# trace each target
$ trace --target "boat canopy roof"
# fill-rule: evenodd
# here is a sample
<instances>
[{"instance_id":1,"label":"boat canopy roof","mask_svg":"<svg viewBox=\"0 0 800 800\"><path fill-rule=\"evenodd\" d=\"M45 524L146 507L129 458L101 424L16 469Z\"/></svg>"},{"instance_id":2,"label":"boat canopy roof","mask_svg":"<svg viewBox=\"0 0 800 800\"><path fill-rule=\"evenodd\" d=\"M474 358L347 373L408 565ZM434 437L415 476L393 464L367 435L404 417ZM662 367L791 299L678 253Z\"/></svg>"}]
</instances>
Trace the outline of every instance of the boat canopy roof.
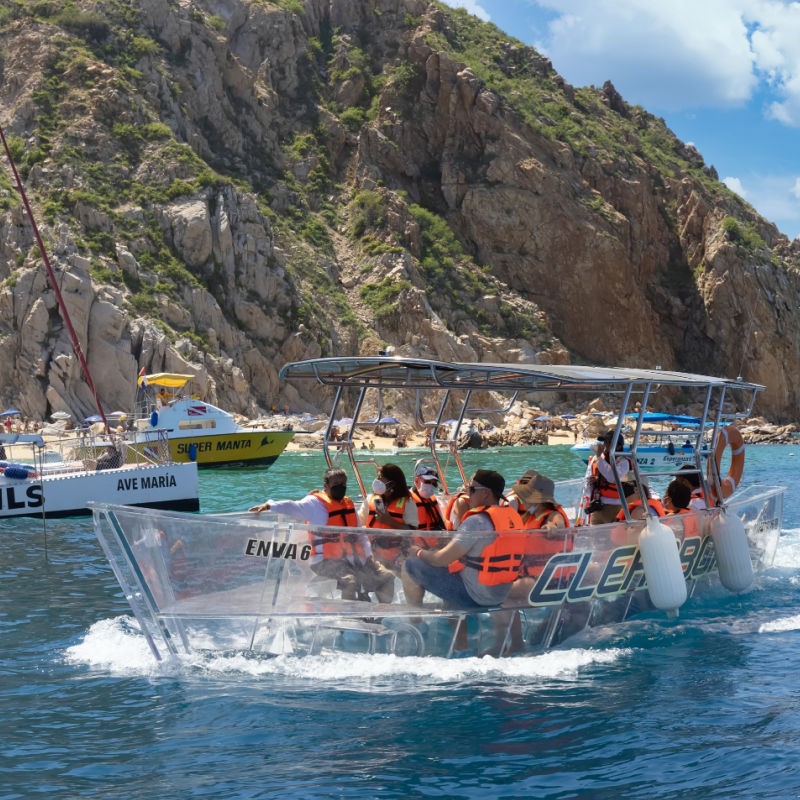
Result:
<instances>
[{"instance_id":1,"label":"boat canopy roof","mask_svg":"<svg viewBox=\"0 0 800 800\"><path fill-rule=\"evenodd\" d=\"M634 459L634 472L638 475L637 447L645 418L650 398L662 389L683 390L704 408L703 415L694 433L695 466L699 475L703 466L700 461L714 451L707 446L715 441L720 426L725 422L750 415L756 395L766 387L739 379L731 379L659 369L518 363L465 363L396 356L347 356L304 360L286 364L279 373L282 380L308 380L335 389L328 425L323 438L323 451L330 467L345 448L362 493L367 494L364 481L359 471L359 464L375 465L374 457L367 453L361 456L354 445L353 436L367 394L375 392L380 416L382 390L390 389L416 393L415 414L420 425L424 424L423 403L439 406L430 438L431 459L441 477L443 490L448 491L439 455L444 450L452 457L466 486L467 476L458 454L460 431L463 423L476 415L508 413L519 394L545 392L607 394L618 395L619 407L614 440L621 434L623 418L633 406L632 397L638 397L635 427L631 449ZM336 422L346 415L350 422L344 442L333 434ZM490 398L498 407L485 409L486 400L475 395L501 395L502 403ZM456 420L450 419L454 408L458 408ZM705 425L713 426L706 438Z\"/></svg>"},{"instance_id":2,"label":"boat canopy roof","mask_svg":"<svg viewBox=\"0 0 800 800\"><path fill-rule=\"evenodd\" d=\"M657 412L647 412L642 417L642 423L654 423L658 422L688 426L696 426L701 424L702 420L698 417L686 415L672 414ZM630 412L624 416L631 418L639 416L638 412Z\"/></svg>"},{"instance_id":3,"label":"boat canopy roof","mask_svg":"<svg viewBox=\"0 0 800 800\"><path fill-rule=\"evenodd\" d=\"M44 438L38 434L12 433L14 434L0 434L0 443L12 445L15 444L31 444L43 447L45 443Z\"/></svg>"},{"instance_id":4,"label":"boat canopy roof","mask_svg":"<svg viewBox=\"0 0 800 800\"><path fill-rule=\"evenodd\" d=\"M451 389L501 391L554 391L621 392L659 385L704 388L727 388L756 392L763 391L765 387L738 379L731 379L658 369L561 365L440 362L426 359L401 357L366 356L362 357L338 357L313 359L285 364L280 373L281 379L309 379L325 385L348 387L369 387L423 389Z\"/></svg>"},{"instance_id":5,"label":"boat canopy roof","mask_svg":"<svg viewBox=\"0 0 800 800\"><path fill-rule=\"evenodd\" d=\"M139 386L145 385L152 386L150 385L161 386L167 388L182 388L185 384L194 379L194 375L171 373L155 373L147 375L140 376L137 382Z\"/></svg>"}]
</instances>

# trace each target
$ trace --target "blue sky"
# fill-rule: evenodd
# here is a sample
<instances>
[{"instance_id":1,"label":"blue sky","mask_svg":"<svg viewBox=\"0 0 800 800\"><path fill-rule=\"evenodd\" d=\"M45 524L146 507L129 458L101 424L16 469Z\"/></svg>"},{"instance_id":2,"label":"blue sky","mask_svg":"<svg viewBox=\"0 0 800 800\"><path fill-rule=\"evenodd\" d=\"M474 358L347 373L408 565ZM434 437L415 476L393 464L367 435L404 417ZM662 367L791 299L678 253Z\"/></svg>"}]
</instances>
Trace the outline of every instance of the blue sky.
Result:
<instances>
[{"instance_id":1,"label":"blue sky","mask_svg":"<svg viewBox=\"0 0 800 800\"><path fill-rule=\"evenodd\" d=\"M665 121L680 139L695 146L724 182L790 238L800 237L800 3L787 0L445 0L449 5L463 7L545 54L559 73L574 86L601 85L609 79L627 102L640 105Z\"/></svg>"}]
</instances>

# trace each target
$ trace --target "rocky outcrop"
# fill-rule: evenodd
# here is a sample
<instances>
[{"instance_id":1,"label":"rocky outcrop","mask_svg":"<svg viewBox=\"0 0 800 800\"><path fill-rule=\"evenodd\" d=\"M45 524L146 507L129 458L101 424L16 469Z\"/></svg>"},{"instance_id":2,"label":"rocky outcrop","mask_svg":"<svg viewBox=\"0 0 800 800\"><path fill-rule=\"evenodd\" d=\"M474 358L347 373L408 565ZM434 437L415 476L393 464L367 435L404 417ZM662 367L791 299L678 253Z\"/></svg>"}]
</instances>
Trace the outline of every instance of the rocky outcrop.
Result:
<instances>
[{"instance_id":1,"label":"rocky outcrop","mask_svg":"<svg viewBox=\"0 0 800 800\"><path fill-rule=\"evenodd\" d=\"M275 405L315 411L330 395L326 389L280 385L277 371L288 360L342 353L372 353L391 344L400 353L446 359L642 365L741 376L768 386L758 411L783 421L795 418L800 368L800 242L791 242L718 183L697 150L676 140L660 121L629 105L609 82L599 91L570 87L537 53L426 0L305 0L300 4L221 0L212 5L139 0L122 21L115 3L96 2L81 13L40 10L34 19L17 7L0 26L0 120L11 141L101 399L108 408L130 409L138 369L196 373L198 392L230 410L251 417ZM59 408L86 415L94 409L17 196L4 182L0 187L0 399L40 418ZM478 62L463 47L463 25L486 38Z\"/></svg>"},{"instance_id":2,"label":"rocky outcrop","mask_svg":"<svg viewBox=\"0 0 800 800\"><path fill-rule=\"evenodd\" d=\"M763 419L749 420L739 426L746 444L797 444L800 433L800 428L796 424L782 425L775 425Z\"/></svg>"}]
</instances>

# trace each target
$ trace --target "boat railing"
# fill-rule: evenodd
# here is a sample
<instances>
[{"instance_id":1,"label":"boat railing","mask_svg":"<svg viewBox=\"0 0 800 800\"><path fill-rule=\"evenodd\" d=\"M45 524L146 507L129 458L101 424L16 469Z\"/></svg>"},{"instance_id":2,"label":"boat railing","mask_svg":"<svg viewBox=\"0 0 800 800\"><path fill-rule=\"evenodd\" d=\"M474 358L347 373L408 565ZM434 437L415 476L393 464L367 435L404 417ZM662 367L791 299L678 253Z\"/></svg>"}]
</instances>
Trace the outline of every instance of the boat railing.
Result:
<instances>
[{"instance_id":1,"label":"boat railing","mask_svg":"<svg viewBox=\"0 0 800 800\"><path fill-rule=\"evenodd\" d=\"M83 438L77 434L55 436L23 435L2 436L3 448L6 456L3 468L18 466L26 467L38 474L48 474L52 475L83 471L86 469L87 454L83 452Z\"/></svg>"},{"instance_id":2,"label":"boat railing","mask_svg":"<svg viewBox=\"0 0 800 800\"><path fill-rule=\"evenodd\" d=\"M17 435L3 435L6 463L28 465L43 474L63 474L95 469L100 455L107 451L112 444L121 456L118 466L132 465L165 464L170 463L170 453L166 435L157 436L145 447L140 448L133 445L124 434L96 434L90 431L81 430L57 436Z\"/></svg>"}]
</instances>

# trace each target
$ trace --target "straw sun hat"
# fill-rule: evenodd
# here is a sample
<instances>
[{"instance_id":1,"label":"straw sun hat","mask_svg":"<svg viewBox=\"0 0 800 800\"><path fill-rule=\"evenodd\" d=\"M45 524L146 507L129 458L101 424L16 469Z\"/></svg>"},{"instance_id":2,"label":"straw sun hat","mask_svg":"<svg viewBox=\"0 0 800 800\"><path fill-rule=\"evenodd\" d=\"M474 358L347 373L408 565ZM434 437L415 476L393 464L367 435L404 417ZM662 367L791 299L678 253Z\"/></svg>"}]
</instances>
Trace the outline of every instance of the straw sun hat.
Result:
<instances>
[{"instance_id":1,"label":"straw sun hat","mask_svg":"<svg viewBox=\"0 0 800 800\"><path fill-rule=\"evenodd\" d=\"M514 493L524 504L528 506L540 503L557 503L554 496L555 484L551 479L533 470L527 470L512 486Z\"/></svg>"}]
</instances>

